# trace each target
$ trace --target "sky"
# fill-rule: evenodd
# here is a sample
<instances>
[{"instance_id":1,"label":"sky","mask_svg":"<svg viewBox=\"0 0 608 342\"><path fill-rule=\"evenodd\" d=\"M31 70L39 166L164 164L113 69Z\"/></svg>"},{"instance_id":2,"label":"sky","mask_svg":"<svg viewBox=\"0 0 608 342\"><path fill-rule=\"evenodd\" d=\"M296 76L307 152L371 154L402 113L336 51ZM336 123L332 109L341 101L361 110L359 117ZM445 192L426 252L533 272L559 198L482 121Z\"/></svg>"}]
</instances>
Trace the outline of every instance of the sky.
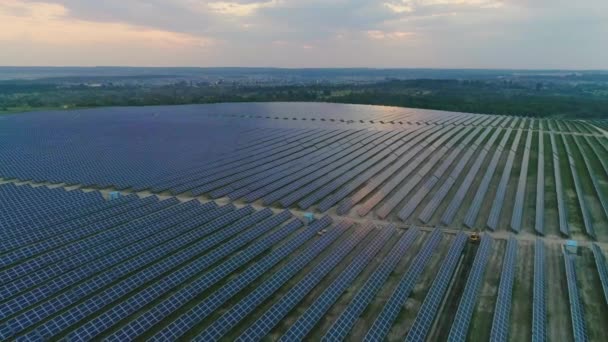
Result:
<instances>
[{"instance_id":1,"label":"sky","mask_svg":"<svg viewBox=\"0 0 608 342\"><path fill-rule=\"evenodd\" d=\"M608 69L608 0L227 0L223 1L179 0L40 0L0 0L0 66L189 66L212 67L220 66L267 67L354 67L564 69Z\"/></svg>"}]
</instances>

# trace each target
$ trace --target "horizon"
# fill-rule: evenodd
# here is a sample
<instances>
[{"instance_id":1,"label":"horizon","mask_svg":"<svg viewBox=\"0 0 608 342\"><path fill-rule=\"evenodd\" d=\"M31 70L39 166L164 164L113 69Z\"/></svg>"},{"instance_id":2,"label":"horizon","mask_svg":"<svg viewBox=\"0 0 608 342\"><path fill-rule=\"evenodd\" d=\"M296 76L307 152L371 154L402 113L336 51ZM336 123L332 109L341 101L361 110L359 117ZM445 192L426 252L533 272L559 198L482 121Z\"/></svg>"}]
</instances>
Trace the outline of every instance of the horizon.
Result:
<instances>
[{"instance_id":1,"label":"horizon","mask_svg":"<svg viewBox=\"0 0 608 342\"><path fill-rule=\"evenodd\" d=\"M198 1L182 0L149 2L141 1L123 2L116 0L92 3L70 0L46 0L36 1L0 0L0 37L4 50L0 58L0 65L28 67L160 67L226 68L231 67L298 69L359 68L392 69L555 70L608 70L608 49L603 42L608 31L608 2L601 0L586 0L574 3L564 0L388 0L384 1L366 0L227 0Z\"/></svg>"},{"instance_id":2,"label":"horizon","mask_svg":"<svg viewBox=\"0 0 608 342\"><path fill-rule=\"evenodd\" d=\"M554 68L473 68L464 67L460 68L442 67L384 67L362 66L345 67L339 66L317 67L290 67L268 66L190 66L187 65L183 66L173 65L175 66L148 66L126 65L92 65L88 66L84 65L0 65L0 68L48 68L59 69L63 68L86 69L101 69L105 68L128 69L265 69L288 70L330 70L334 69L343 70L459 70L482 71L557 71L590 72L608 72L608 68L602 69L576 69Z\"/></svg>"}]
</instances>

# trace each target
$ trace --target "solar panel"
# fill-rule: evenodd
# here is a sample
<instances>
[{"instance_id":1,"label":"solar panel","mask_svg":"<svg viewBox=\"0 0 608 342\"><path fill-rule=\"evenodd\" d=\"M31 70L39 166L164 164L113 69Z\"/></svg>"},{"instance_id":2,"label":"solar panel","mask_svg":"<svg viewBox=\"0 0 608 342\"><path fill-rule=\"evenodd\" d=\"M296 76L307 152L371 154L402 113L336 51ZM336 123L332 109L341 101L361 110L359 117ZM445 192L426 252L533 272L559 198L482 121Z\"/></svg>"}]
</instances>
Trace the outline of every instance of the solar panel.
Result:
<instances>
[{"instance_id":1,"label":"solar panel","mask_svg":"<svg viewBox=\"0 0 608 342\"><path fill-rule=\"evenodd\" d=\"M370 232L369 225L362 227L358 227L349 238L338 246L327 256L309 273L296 284L271 307L258 318L236 340L257 340L268 334L272 328L278 324L303 298L307 294L357 246ZM201 341L207 339L203 336L199 335L196 340Z\"/></svg>"},{"instance_id":2,"label":"solar panel","mask_svg":"<svg viewBox=\"0 0 608 342\"><path fill-rule=\"evenodd\" d=\"M317 220L305 230L292 239L263 258L216 291L211 294L201 302L173 321L151 338L151 340L159 341L172 340L177 339L220 307L227 301L253 282L274 266L287 257L311 238L321 229L328 225L331 222L325 217L326 219ZM122 340L139 333L139 326L135 325L133 333L127 326L110 337ZM339 229L331 229L329 233L325 235L325 239L330 239L338 237L343 232ZM290 224L299 224L299 221L294 221Z\"/></svg>"},{"instance_id":3,"label":"solar panel","mask_svg":"<svg viewBox=\"0 0 608 342\"><path fill-rule=\"evenodd\" d=\"M186 210L193 210L195 203L175 205L180 202L176 199L169 199L150 206L147 212L157 211L147 217L127 222L137 216L127 215L119 223L129 222L127 224L103 230L92 236L87 236L91 231L81 230L75 234L65 235L51 243L47 240L38 251L42 254L0 272L0 279L14 279L33 272L47 265L56 269L56 275L68 270L70 266L58 264L61 260L70 257L65 262L74 262L75 258L83 258L89 260L106 253L121 244L128 244L140 234L150 234L158 225L152 225L144 226L162 219L167 215L174 215ZM132 231L136 232L119 240L115 239ZM163 224L168 226L172 224L171 220L163 220ZM118 218L114 216L110 225L114 226ZM132 230L136 227L141 227L146 229ZM173 217L172 220L178 220L182 217Z\"/></svg>"},{"instance_id":4,"label":"solar panel","mask_svg":"<svg viewBox=\"0 0 608 342\"><path fill-rule=\"evenodd\" d=\"M450 202L441 219L441 222L446 225L451 224L474 180L481 168L482 164L494 143L502 131L501 129L495 129L494 132L490 138L486 143L483 149L478 153L474 163L469 170L458 190ZM426 220L426 216L421 218Z\"/></svg>"},{"instance_id":5,"label":"solar panel","mask_svg":"<svg viewBox=\"0 0 608 342\"><path fill-rule=\"evenodd\" d=\"M561 233L566 236L570 235L567 216L567 212L565 200L564 187L561 176L560 165L560 159L555 138L554 133L551 133L550 136L551 147L552 149L554 177L556 193L557 205L559 221L559 228Z\"/></svg>"},{"instance_id":6,"label":"solar panel","mask_svg":"<svg viewBox=\"0 0 608 342\"><path fill-rule=\"evenodd\" d=\"M511 219L511 229L518 233L521 230L523 215L525 197L525 193L527 181L529 160L530 156L532 139L532 131L528 131L524 149L517 188L516 193L515 201L513 211Z\"/></svg>"},{"instance_id":7,"label":"solar panel","mask_svg":"<svg viewBox=\"0 0 608 342\"><path fill-rule=\"evenodd\" d=\"M323 193L328 194L335 186L331 185L332 182L339 184L345 181L339 178L348 179L352 177L351 172L355 174L360 172L368 167L375 160L374 158L386 156L389 153L380 146L376 146L364 151L364 153L348 163L325 174L320 178L318 178L303 188L291 193L280 201L282 206L287 207L293 204L302 198L315 191L320 191L319 193L303 199L298 205L302 208L306 208L318 200ZM385 132L378 137L377 143L388 139ZM324 185L330 183L330 185L324 190L318 190ZM369 161L370 157L372 161Z\"/></svg>"},{"instance_id":8,"label":"solar panel","mask_svg":"<svg viewBox=\"0 0 608 342\"><path fill-rule=\"evenodd\" d=\"M535 231L539 234L544 235L544 220L545 208L544 204L545 198L545 190L544 149L544 134L541 128L538 134L539 135L538 146L538 156L537 173L536 196L535 219Z\"/></svg>"},{"instance_id":9,"label":"solar panel","mask_svg":"<svg viewBox=\"0 0 608 342\"><path fill-rule=\"evenodd\" d=\"M137 337L136 331L145 331L158 323L180 307L244 265L260 254L280 241L301 226L301 221L295 221L294 224L288 225L254 243L215 267L208 272L189 283L181 283L179 289L175 291L168 297L130 322L112 335L118 340L131 339ZM258 223L241 236L250 234L251 238L256 238L284 222L292 216L287 210L277 215L269 217ZM111 316L114 321L122 315L127 315L141 309L141 304L128 308L124 307L120 308L116 307L120 314L113 314L108 312L106 316ZM95 336L90 333L95 330L85 325L70 334L69 336L88 334L90 339ZM172 276L167 276L164 281L170 280ZM98 326L93 320L91 324Z\"/></svg>"},{"instance_id":10,"label":"solar panel","mask_svg":"<svg viewBox=\"0 0 608 342\"><path fill-rule=\"evenodd\" d=\"M588 339L583 307L577 283L577 278L573 258L564 248L563 254L565 265L566 275L568 290L568 296L570 304L570 310L572 325L572 332L575 341L587 341Z\"/></svg>"},{"instance_id":11,"label":"solar panel","mask_svg":"<svg viewBox=\"0 0 608 342\"><path fill-rule=\"evenodd\" d=\"M592 250L594 257L596 266L604 294L605 300L608 305L608 265L606 261L605 257L600 247L596 243L592 243Z\"/></svg>"},{"instance_id":12,"label":"solar panel","mask_svg":"<svg viewBox=\"0 0 608 342\"><path fill-rule=\"evenodd\" d=\"M25 236L32 237L41 232L55 231L59 227L72 226L79 222L78 224L82 224L82 222L93 219L99 215L117 208L126 207L131 204L136 203L137 195L133 194L127 196L123 196L115 200L100 202L102 203L88 205L84 204L79 208L64 212L60 215L55 214L51 216L37 217L33 217L25 226L11 227L5 227L0 234L0 240L2 240L0 247L5 245L6 241Z\"/></svg>"},{"instance_id":13,"label":"solar panel","mask_svg":"<svg viewBox=\"0 0 608 342\"><path fill-rule=\"evenodd\" d=\"M69 325L60 327L59 322L64 322L69 317L72 322L78 317L84 317L92 314L107 304L116 300L125 294L140 286L142 282L149 281L189 259L217 245L227 237L247 227L240 225L236 225L233 230L223 230L207 239L203 240L198 244L174 254L151 267L146 268L117 283L95 296L89 298L77 306L46 322L28 335L50 337L60 333L63 329L67 329ZM213 220L206 225L215 231L254 212L251 207L245 207ZM205 268L216 260L230 253L230 248L217 249L209 258L197 260L196 267ZM85 295L77 288L61 295L72 301ZM186 276L196 270L191 266L183 270L182 274ZM231 248L238 248L240 244L234 243ZM44 311L45 315L51 314ZM56 300L62 300L56 296ZM53 310L59 310L59 306Z\"/></svg>"},{"instance_id":14,"label":"solar panel","mask_svg":"<svg viewBox=\"0 0 608 342\"><path fill-rule=\"evenodd\" d=\"M417 143L418 146L414 153L408 153L407 158L403 158L405 164L396 164L396 168L391 170L393 175L375 194L365 201L361 207L357 211L360 216L364 216L387 196L403 181L412 173L415 169L432 151L429 149L425 149L426 146L437 139L443 141L448 138L453 134L447 128L443 127L434 132L425 139L421 140ZM391 204L391 210L397 204Z\"/></svg>"},{"instance_id":15,"label":"solar panel","mask_svg":"<svg viewBox=\"0 0 608 342\"><path fill-rule=\"evenodd\" d=\"M532 341L546 341L546 295L545 291L546 283L545 248L541 239L537 238L535 244L533 291L532 331Z\"/></svg>"},{"instance_id":16,"label":"solar panel","mask_svg":"<svg viewBox=\"0 0 608 342\"><path fill-rule=\"evenodd\" d=\"M369 152L371 157L371 158L353 169L342 175L333 181L319 189L299 202L298 205L301 209L306 209L313 204L327 196L349 181L370 168L378 165L382 165L381 162L387 158L388 162L392 162L395 158L390 152L390 150L385 148L382 146L378 146ZM323 203L323 208L327 209L331 206L326 203ZM398 133L397 131L392 133Z\"/></svg>"},{"instance_id":17,"label":"solar panel","mask_svg":"<svg viewBox=\"0 0 608 342\"><path fill-rule=\"evenodd\" d=\"M360 252L350 264L315 301L296 321L283 336L281 336L280 341L291 341L304 339L309 332L314 328L323 317L329 309L352 283L374 257L387 242L390 237L394 234L394 229L386 227L382 229L366 247L363 251Z\"/></svg>"},{"instance_id":18,"label":"solar panel","mask_svg":"<svg viewBox=\"0 0 608 342\"><path fill-rule=\"evenodd\" d=\"M235 209L231 204L218 209L214 209L201 214L194 219L179 225L170 230L163 231L161 234L155 235L98 259L96 263L84 265L53 279L42 286L13 299L8 306L17 310L25 308L21 305L15 305L15 301L23 303L25 298L28 305L46 298L79 281L100 271L111 267L144 251L146 252L134 259L129 260L118 269L114 269L108 272L111 277L101 274L81 284L77 288L88 289L97 288L110 281L135 270L143 263L149 262L150 258L146 256L158 257L164 252L184 244L197 234L204 235L205 230L194 233L183 234L185 231ZM27 286L27 278L21 278L9 284L17 292L23 291ZM158 246L150 251L150 247L182 233L177 240L172 240L171 244ZM72 294L69 299L74 301L78 297ZM83 293L82 289L74 293Z\"/></svg>"},{"instance_id":19,"label":"solar panel","mask_svg":"<svg viewBox=\"0 0 608 342\"><path fill-rule=\"evenodd\" d=\"M471 318L477 301L478 292L482 282L489 257L492 250L492 238L488 235L483 235L474 261L468 277L466 285L461 297L456 315L453 321L448 338L449 341L465 341L467 337Z\"/></svg>"},{"instance_id":20,"label":"solar panel","mask_svg":"<svg viewBox=\"0 0 608 342\"><path fill-rule=\"evenodd\" d=\"M512 303L513 286L515 277L518 245L515 238L511 237L507 244L501 273L500 282L498 290L497 301L495 306L490 337L490 340L495 341L507 341L509 332L510 323L511 301Z\"/></svg>"},{"instance_id":21,"label":"solar panel","mask_svg":"<svg viewBox=\"0 0 608 342\"><path fill-rule=\"evenodd\" d=\"M482 130L480 134L470 147L466 149L464 153L450 173L447 178L422 211L418 218L423 222L427 223L446 196L467 164L474 154L477 153L480 146L490 132L490 129L487 128Z\"/></svg>"},{"instance_id":22,"label":"solar panel","mask_svg":"<svg viewBox=\"0 0 608 342\"><path fill-rule=\"evenodd\" d=\"M273 295L276 290L281 287L290 279L332 243L337 236L328 234L315 244L305 251L294 258L286 265L242 299L230 309L215 321L195 338L204 341L210 339L218 339L231 329L268 298ZM336 226L337 235L353 225L351 221L345 220Z\"/></svg>"},{"instance_id":23,"label":"solar panel","mask_svg":"<svg viewBox=\"0 0 608 342\"><path fill-rule=\"evenodd\" d=\"M472 228L476 222L479 211L487 193L491 180L497 167L503 151L511 133L511 130L507 130L504 135L495 151L493 156L488 166L473 200L469 207L464 220L464 223L467 227Z\"/></svg>"},{"instance_id":24,"label":"solar panel","mask_svg":"<svg viewBox=\"0 0 608 342\"><path fill-rule=\"evenodd\" d=\"M410 342L426 340L427 336L436 317L441 303L445 295L452 277L454 273L465 245L468 240L468 236L460 231L455 237L427 294L422 305L419 310L414 322L407 335L405 341Z\"/></svg>"},{"instance_id":25,"label":"solar panel","mask_svg":"<svg viewBox=\"0 0 608 342\"><path fill-rule=\"evenodd\" d=\"M36 114L4 118L0 133L0 178L16 178L0 188L0 340L98 339L119 340L148 339L163 341L196 337L200 340L232 338L242 333L241 339L271 339L298 340L315 338L324 332L314 330L329 325L323 341L345 340L361 318L372 324L367 340L394 339L394 333L407 333L406 341L427 340L441 315L440 310L467 243L467 234L456 231L446 235L430 229L418 255L407 255L418 241L419 229L398 230L394 225L383 229L362 228L347 220L333 227L328 216L305 225L290 214L231 205L221 206L201 199L183 200L192 195L286 206L322 212L335 209L340 216L355 209L360 216L412 218L451 225L468 202L463 224L473 226L491 193L493 201L487 226L497 228L505 201L513 194L513 212L508 212L513 232L530 228L522 217L530 205L535 205L534 230L543 235L547 185L555 187L560 233L569 234L569 210L579 211L587 237L595 238L594 195L608 218L608 203L602 184L608 175L608 142L596 128L608 126L601 121L555 120L393 108L371 115L365 110L327 115L316 113L266 113L264 108L240 113L237 105L227 113L212 113L204 108L152 120L139 109L103 110L104 115L80 115L58 112L43 131L38 129L41 118ZM467 276L454 318L449 339L458 340L477 337L469 332L488 261L492 255L490 238L485 236L480 246L470 245L476 260L464 272ZM505 340L512 329L510 309L518 250L514 238L509 239L503 261L490 332L491 340ZM541 239L535 246L531 331L534 342L547 339L545 254ZM564 253L574 338L586 338L584 294L576 287L589 279L576 279L579 257ZM424 300L409 331L400 318L412 303L418 279L430 277L435 279L423 292ZM536 145L534 130L539 130L535 203L527 203L529 163ZM596 267L608 305L608 271L601 245L591 245ZM453 240L445 259L431 257L442 236ZM110 201L92 188L106 188L124 195ZM127 136L125 122L145 124L135 136ZM396 281L390 277L405 256L408 260ZM545 143L551 146L552 164L545 167ZM567 197L572 174L574 203ZM377 297L390 284L389 298ZM543 178L547 170L554 175L548 181ZM162 192L162 200L147 193ZM510 182L515 167L518 181ZM177 199L166 194L186 193ZM368 308L380 303L377 311Z\"/></svg>"},{"instance_id":26,"label":"solar panel","mask_svg":"<svg viewBox=\"0 0 608 342\"><path fill-rule=\"evenodd\" d=\"M411 265L401 279L399 283L389 299L384 306L382 311L376 319L364 338L365 341L377 341L385 339L403 306L411 293L422 272L425 268L433 253L440 241L442 237L440 230L435 230L427 240L419 253L416 257Z\"/></svg>"},{"instance_id":27,"label":"solar panel","mask_svg":"<svg viewBox=\"0 0 608 342\"><path fill-rule=\"evenodd\" d=\"M307 172L299 173L295 176L286 178L283 182L272 184L270 194L265 195L263 199L264 204L268 205L282 198L303 186L334 170L338 169L344 165L350 162L354 159L367 152L367 150L358 146L352 146L348 148L350 153L347 152L342 154L336 162L321 168L320 165L313 165L309 167L315 171L313 172L307 168ZM282 202L282 205L287 206L293 203L302 196L299 194L293 196L297 197L289 202ZM355 140L359 140L371 135L376 134L375 132L364 132L366 133Z\"/></svg>"},{"instance_id":28,"label":"solar panel","mask_svg":"<svg viewBox=\"0 0 608 342\"><path fill-rule=\"evenodd\" d=\"M604 212L605 217L608 218L608 199L604 193L601 189L600 181L597 176L592 165L590 158L584 150L578 136L574 136L573 138L576 147L580 153L584 162L585 167L590 178L592 182L593 188L596 195L599 200L601 205Z\"/></svg>"},{"instance_id":29,"label":"solar panel","mask_svg":"<svg viewBox=\"0 0 608 342\"><path fill-rule=\"evenodd\" d=\"M400 237L382 263L374 272L351 301L347 308L342 312L323 338L323 341L332 341L344 339L354 325L358 318L380 290L401 259L410 248L419 235L419 229L412 227ZM393 229L393 226L389 226L384 229Z\"/></svg>"},{"instance_id":30,"label":"solar panel","mask_svg":"<svg viewBox=\"0 0 608 342\"><path fill-rule=\"evenodd\" d=\"M417 192L412 196L409 199L405 206L398 213L399 218L405 221L414 211L426 196L433 188L437 182L441 179L443 175L461 153L463 152L464 148L468 146L470 142L481 130L481 128L475 128L473 131L463 130L463 135L454 137L455 143L453 144L446 144L445 148L452 148L448 155L441 162L433 174L428 176L424 175L420 175L426 177L426 181L422 186L422 190ZM464 137L463 141L457 141Z\"/></svg>"},{"instance_id":31,"label":"solar panel","mask_svg":"<svg viewBox=\"0 0 608 342\"><path fill-rule=\"evenodd\" d=\"M437 164L449 150L454 143L464 136L468 129L464 129L458 132L449 132L445 134L427 148L410 164L413 169L420 166L415 175L409 178L408 182L397 190L394 194L390 196L376 212L377 216L383 219L387 217L389 214L416 186L427 174L433 166ZM400 174L405 178L405 168ZM430 158L424 162L427 156ZM429 191L427 189L422 191Z\"/></svg>"},{"instance_id":32,"label":"solar panel","mask_svg":"<svg viewBox=\"0 0 608 342\"><path fill-rule=\"evenodd\" d=\"M522 130L517 130L517 132L511 146L504 169L499 182L497 191L495 195L488 219L486 224L491 230L495 230L497 227L501 212L504 205L504 200L506 196L506 192L517 150L522 133Z\"/></svg>"},{"instance_id":33,"label":"solar panel","mask_svg":"<svg viewBox=\"0 0 608 342\"><path fill-rule=\"evenodd\" d=\"M575 161L574 150L578 150L576 145L572 148L565 135L561 135L562 141L565 147L567 154L568 161L570 168L571 174L573 178L579 206L579 208L582 214L584 226L586 232L591 238L596 239L596 235L591 216L582 186L582 182L580 178L579 173L577 170L577 166Z\"/></svg>"}]
</instances>

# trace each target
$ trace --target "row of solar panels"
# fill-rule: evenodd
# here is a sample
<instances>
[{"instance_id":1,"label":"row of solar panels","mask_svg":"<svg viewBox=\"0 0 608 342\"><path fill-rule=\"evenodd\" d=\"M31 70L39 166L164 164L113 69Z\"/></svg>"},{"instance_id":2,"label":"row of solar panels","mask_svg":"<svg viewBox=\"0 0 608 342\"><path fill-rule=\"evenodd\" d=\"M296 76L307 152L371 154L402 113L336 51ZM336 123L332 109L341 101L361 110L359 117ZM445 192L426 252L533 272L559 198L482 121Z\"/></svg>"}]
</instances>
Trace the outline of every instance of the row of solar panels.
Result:
<instances>
[{"instance_id":1,"label":"row of solar panels","mask_svg":"<svg viewBox=\"0 0 608 342\"><path fill-rule=\"evenodd\" d=\"M0 130L0 177L55 183L80 184L90 187L124 189L128 188L143 189L152 187L170 175L192 171L217 161L223 155L228 154L236 147L246 144L255 144L255 138L311 129L312 125L300 125L302 129L294 129L275 125L271 128L263 128L264 124L228 122L200 115L184 107L174 113L158 115L136 108L122 108L65 113L31 113L26 115L6 117ZM545 130L566 131L570 129L578 134L599 133L584 121L543 120L501 116L425 111L423 115L412 109L407 116L422 124L448 123L450 128L477 127L489 127L517 129L538 128ZM363 110L372 113L386 113L386 121L404 114L398 112L374 111L368 108ZM408 125L407 129L418 129L421 125ZM199 112L205 112L207 107L202 106ZM38 129L42 124L46 129ZM288 126L298 128L297 124Z\"/></svg>"},{"instance_id":2,"label":"row of solar panels","mask_svg":"<svg viewBox=\"0 0 608 342\"><path fill-rule=\"evenodd\" d=\"M57 212L57 219L26 226L2 247L0 286L0 338L4 340L49 339L63 337L72 340L88 340L102 337L119 341L143 337L155 340L168 340L186 336L205 341L231 336L239 325L246 324L246 329L239 331L240 340L256 340L273 332L289 315L298 314L285 331L282 340L301 339L309 335L367 268L373 269L325 333L325 341L347 338L362 314L378 296L401 261L411 255L410 261L366 334L366 341L385 339L398 322L398 317L424 273L430 271L431 258L439 258L440 265L406 336L406 340L417 341L429 336L434 322L441 314L441 304L447 294L468 240L467 234L445 235L438 229L424 235L415 227L403 232L391 226L378 229L371 224L356 225L346 219L334 225L329 217L324 217L307 226L286 211L275 213L271 209L255 210L251 207L218 206L212 202L202 204L195 200L181 203L173 198L160 200L153 196L141 198L132 195L100 204L82 204L82 210ZM478 248L463 291L450 330L450 340L466 340L490 258L495 252L490 235L484 235ZM491 331L493 340L506 340L508 336L515 270L517 263L517 241L511 237L506 246ZM538 239L534 261L533 336L541 340L545 333L544 247ZM603 252L594 244L593 251L608 305L608 270ZM570 300L580 309L572 257L565 254ZM303 311L293 311L315 291L319 293ZM573 308L572 317L584 325L583 311ZM445 254L438 248L443 239L450 245ZM45 188L36 188L43 195Z\"/></svg>"},{"instance_id":3,"label":"row of solar panels","mask_svg":"<svg viewBox=\"0 0 608 342\"><path fill-rule=\"evenodd\" d=\"M575 263L576 254L572 254L567 248L563 248L562 251L566 276L567 290L569 303L570 315L572 326L572 336L575 341L589 341L588 326L588 322L585 317L585 309L579 285ZM605 302L608 306L608 266L604 255L600 248L597 244L593 243L591 248L595 261L595 267L599 277ZM543 340L541 334L545 334L544 329L541 333L540 327L538 333L539 337L538 341Z\"/></svg>"},{"instance_id":4,"label":"row of solar panels","mask_svg":"<svg viewBox=\"0 0 608 342\"><path fill-rule=\"evenodd\" d=\"M298 206L307 210L314 205L322 213L336 206L338 214L348 214L355 206L358 214L364 216L371 212L381 218L396 216L408 222L441 223L451 226L468 194L474 195L464 217L464 226L476 227L484 203L492 203L485 226L497 230L505 208L512 205L505 202L510 187L516 188L510 226L513 231L521 231L526 197L528 165L531 157L531 131L522 131L531 122L508 117L468 117L455 113L452 122L497 122L497 129L478 126L413 126L406 130L284 129L238 129L239 140L219 148L234 152L208 158L192 158L197 154L191 149L178 163L153 161L154 167L147 165L152 160L127 162L129 155L148 154L161 143L138 142L131 151L124 151L124 145L97 137L92 145L72 143L80 136L71 136L63 129L64 136L43 135L40 139L10 141L18 136L0 136L14 147L0 152L10 158L0 167L17 168L26 172L18 175L28 179L32 172L42 172L33 180L69 183L79 181L85 186L127 188L159 192L207 194L214 198L226 196L233 200L240 199L250 202L260 200L267 205L276 203L284 207ZM568 159L578 200L587 234L594 238L593 220L598 214L587 209L586 190L579 178L590 176L593 181L593 191L601 204L604 214L608 214L608 200L601 184L608 176L608 165L603 157L608 149L604 138L559 135L564 142L573 140L565 146L574 149L574 159ZM555 167L565 161L566 153L560 153L552 139L555 180L560 231L570 235L562 170ZM59 145L50 155L30 160L34 155L28 149L40 144L40 140ZM120 162L112 166L86 162L74 164L74 160L100 158L99 151L92 148L101 148L103 159L115 154ZM541 234L544 230L544 202L537 199L535 229ZM513 166L521 160L519 181L511 181ZM591 172L578 176L574 163L584 163ZM477 177L487 158L494 153L478 186ZM169 148L154 156L154 160L163 159L176 151ZM96 115L96 119L84 126L88 129L102 123ZM590 161L597 158L604 172L591 171L598 167ZM545 185L537 184L539 197L545 197ZM229 133L228 125L216 128L217 134ZM192 141L188 133L186 138L175 143L177 147ZM524 134L526 141L522 156L518 149ZM490 198L494 182L498 182L496 193ZM502 153L510 140L512 149ZM500 176L494 175L504 161ZM116 136L124 137L127 132L121 130ZM538 171L538 183L545 181ZM494 142L503 136L496 149ZM461 182L456 193L451 190ZM92 181L79 178L83 174ZM449 203L444 210L443 202Z\"/></svg>"},{"instance_id":5,"label":"row of solar panels","mask_svg":"<svg viewBox=\"0 0 608 342\"><path fill-rule=\"evenodd\" d=\"M266 206L276 203L286 208L296 204L303 210L314 206L323 213L336 205L338 214L347 214L355 205L359 215L364 216L373 211L379 218L386 218L394 211L404 222L413 219L412 215L419 209L418 219L425 223L430 222L444 201L450 201L441 215L441 223L451 226L466 196L470 194L473 198L464 217L464 225L475 228L482 208L490 199L492 203L486 225L491 229L498 229L509 187L513 187L515 195L510 226L513 231L522 230L527 188L531 186L527 179L531 169L533 135L532 131L473 128L468 126L457 130L442 127L421 127L413 130L387 131L353 130L314 130L279 134L255 146L241 148L237 154L228 156L205 167L159 181L151 190L158 192L169 190L173 194L189 192L195 195L206 193L215 198L225 196L233 200L240 199L251 202L261 199ZM596 170L586 158L602 158L607 151L596 137L573 137L577 149L585 158L576 157L572 162L589 164L587 175L595 180L594 194L608 213L605 191L600 186L600 180L608 177L608 169ZM544 134L538 134L539 145L534 149L539 151L536 191L539 195L536 201L537 218L533 226L538 233L544 233L545 194L544 163ZM564 185L561 176L560 158L565 158L557 147L554 134L551 140L557 201L560 215L560 231L569 236L567 213L565 209ZM591 148L589 157L579 144L584 139ZM513 182L514 166L518 161L520 166L517 181ZM475 186L483 164L488 163L479 184ZM494 181L498 187L492 198L488 198ZM585 193L579 184L579 197L583 198ZM459 181L458 190L447 198ZM564 135L559 135L565 143L569 139ZM505 157L500 174L496 174ZM503 134L497 146L494 145Z\"/></svg>"},{"instance_id":6,"label":"row of solar panels","mask_svg":"<svg viewBox=\"0 0 608 342\"><path fill-rule=\"evenodd\" d=\"M608 215L608 204L606 201L606 195L599 185L598 172L594 170L589 158L598 158L604 172L599 174L608 174L608 168L599 152L603 144L586 139L587 145L590 150L589 154L583 147L582 141L582 137L569 137L565 135L556 136L552 133L550 136L553 153L553 163L559 220L559 227L562 234L569 236L571 232L568 220L568 203L565 193L565 183L562 173L560 163L567 163L568 177L572 176L577 203L576 202L577 211L581 213L582 219L582 224L586 234L591 238L596 239L596 235L589 200L588 194L585 192L580 174L581 170L586 170L585 175L590 178L593 189L593 197L597 198L603 210L603 215ZM558 151L558 143L557 139L560 138L566 152L562 156Z\"/></svg>"},{"instance_id":7,"label":"row of solar panels","mask_svg":"<svg viewBox=\"0 0 608 342\"><path fill-rule=\"evenodd\" d=\"M92 111L83 116L66 113L30 113L19 116L8 116L0 127L0 177L55 183L80 184L91 187L124 189L133 187L148 188L158 179L179 172L201 166L213 159L232 151L240 144L254 144L266 135L294 131L299 129L258 128L221 123L200 115L190 122L181 122L179 112L173 117L156 118L150 115L139 119L125 111L123 116L113 114L111 109L102 112Z\"/></svg>"},{"instance_id":8,"label":"row of solar panels","mask_svg":"<svg viewBox=\"0 0 608 342\"><path fill-rule=\"evenodd\" d=\"M600 128L606 130L608 129L608 120L599 120L596 119L592 120L587 120L588 123Z\"/></svg>"},{"instance_id":9,"label":"row of solar panels","mask_svg":"<svg viewBox=\"0 0 608 342\"><path fill-rule=\"evenodd\" d=\"M35 224L36 221L52 219L55 213L61 211L88 205L89 204L97 204L103 202L103 197L97 192L89 192L75 191L67 192L60 188L51 189L47 187L18 186L12 183L0 184L0 217L3 217L0 221L0 234L4 234L9 231L18 231L21 226L27 224Z\"/></svg>"},{"instance_id":10,"label":"row of solar panels","mask_svg":"<svg viewBox=\"0 0 608 342\"><path fill-rule=\"evenodd\" d=\"M218 117L243 118L252 118L263 119L316 121L323 122L327 121L332 122L372 124L384 124L435 125L466 126L515 128L535 130L542 130L560 133L596 134L600 133L593 123L587 121L550 119L539 119L510 116L476 114L453 112L447 112L423 110L410 110L406 113L392 113L381 115L368 116L364 115L354 116L338 116L329 114L311 115L295 115L287 114L278 116L239 114L211 115Z\"/></svg>"},{"instance_id":11,"label":"row of solar panels","mask_svg":"<svg viewBox=\"0 0 608 342\"><path fill-rule=\"evenodd\" d=\"M545 170L544 135L539 133L538 137L537 160L536 194L535 215L535 219L534 228L537 233L541 235L545 233L545 219L544 215L545 211Z\"/></svg>"}]
</instances>

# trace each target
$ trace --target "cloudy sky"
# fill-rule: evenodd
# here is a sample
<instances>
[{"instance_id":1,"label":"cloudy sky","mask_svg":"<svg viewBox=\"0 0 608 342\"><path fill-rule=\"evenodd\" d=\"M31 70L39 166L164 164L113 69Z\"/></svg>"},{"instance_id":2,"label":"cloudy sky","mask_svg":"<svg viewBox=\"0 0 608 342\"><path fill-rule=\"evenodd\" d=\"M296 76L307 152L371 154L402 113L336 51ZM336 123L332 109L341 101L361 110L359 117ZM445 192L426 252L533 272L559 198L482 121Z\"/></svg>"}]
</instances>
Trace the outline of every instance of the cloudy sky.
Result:
<instances>
[{"instance_id":1,"label":"cloudy sky","mask_svg":"<svg viewBox=\"0 0 608 342\"><path fill-rule=\"evenodd\" d=\"M515 68L608 69L608 0L225 0L105 0L101 1L75 0L0 0L0 65L60 65L199 66L349 67Z\"/></svg>"}]
</instances>

